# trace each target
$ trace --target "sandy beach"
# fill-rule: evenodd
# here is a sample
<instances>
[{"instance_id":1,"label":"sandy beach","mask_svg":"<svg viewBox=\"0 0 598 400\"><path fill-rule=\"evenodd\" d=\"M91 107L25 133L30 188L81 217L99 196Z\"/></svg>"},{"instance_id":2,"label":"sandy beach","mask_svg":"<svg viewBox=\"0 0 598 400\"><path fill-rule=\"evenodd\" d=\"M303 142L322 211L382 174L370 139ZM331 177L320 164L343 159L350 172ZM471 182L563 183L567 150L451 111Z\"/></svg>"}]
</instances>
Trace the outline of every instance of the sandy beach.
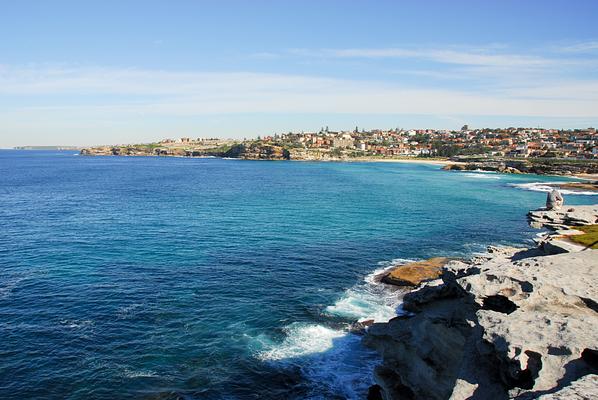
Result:
<instances>
[{"instance_id":1,"label":"sandy beach","mask_svg":"<svg viewBox=\"0 0 598 400\"><path fill-rule=\"evenodd\" d=\"M577 178L585 180L594 181L598 181L598 174L575 174L574 177Z\"/></svg>"},{"instance_id":2,"label":"sandy beach","mask_svg":"<svg viewBox=\"0 0 598 400\"><path fill-rule=\"evenodd\" d=\"M461 164L461 163L448 160L438 159L411 158L389 159L367 158L356 158L348 161L369 162L390 162L403 163L426 164L444 165L453 164Z\"/></svg>"}]
</instances>

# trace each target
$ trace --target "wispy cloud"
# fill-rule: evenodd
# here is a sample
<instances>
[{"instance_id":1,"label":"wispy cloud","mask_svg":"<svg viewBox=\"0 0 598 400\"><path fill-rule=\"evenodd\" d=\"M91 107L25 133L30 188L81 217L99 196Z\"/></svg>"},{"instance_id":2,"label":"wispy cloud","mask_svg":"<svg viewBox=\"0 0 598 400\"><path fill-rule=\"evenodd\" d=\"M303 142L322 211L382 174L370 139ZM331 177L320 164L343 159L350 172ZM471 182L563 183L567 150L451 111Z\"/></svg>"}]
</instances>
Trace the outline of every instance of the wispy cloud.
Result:
<instances>
[{"instance_id":1,"label":"wispy cloud","mask_svg":"<svg viewBox=\"0 0 598 400\"><path fill-rule=\"evenodd\" d=\"M419 88L382 80L337 79L311 76L239 72L235 73L214 73L198 71L169 71L126 68L70 67L41 66L6 67L0 69L0 100L3 104L3 118L20 117L52 113L60 114L113 115L123 119L127 116L154 115L187 116L226 113L344 113L367 114L478 115L511 115L577 117L598 117L598 81L572 81L559 86L546 87L544 83L513 85L481 91L476 90L441 88ZM10 106L12 99L28 100L29 106Z\"/></svg>"},{"instance_id":2,"label":"wispy cloud","mask_svg":"<svg viewBox=\"0 0 598 400\"><path fill-rule=\"evenodd\" d=\"M291 54L314 57L356 59L362 58L369 59L416 59L445 64L500 67L539 67L552 64L558 61L543 57L499 52L499 48L494 45L487 48L473 48L469 49L449 48L377 48L324 49L315 50L305 49L293 49L289 51Z\"/></svg>"},{"instance_id":3,"label":"wispy cloud","mask_svg":"<svg viewBox=\"0 0 598 400\"><path fill-rule=\"evenodd\" d=\"M306 91L325 88L337 81L332 79L280 74L241 72L224 73L197 71L171 71L128 68L84 67L57 67L40 65L31 67L5 67L0 70L0 95L55 95L74 94L83 96L103 94L124 95L178 95L191 95L216 96L233 92L256 92L297 90Z\"/></svg>"},{"instance_id":4,"label":"wispy cloud","mask_svg":"<svg viewBox=\"0 0 598 400\"><path fill-rule=\"evenodd\" d=\"M561 46L554 48L558 51L568 53L589 53L598 51L598 41L587 41L589 42L576 43L576 44Z\"/></svg>"},{"instance_id":5,"label":"wispy cloud","mask_svg":"<svg viewBox=\"0 0 598 400\"><path fill-rule=\"evenodd\" d=\"M550 60L540 57L510 54L488 54L463 51L435 49L427 50L415 50L396 48L389 48L385 49L357 49L327 50L326 52L335 57L356 58L354 57L375 58L415 58L427 60L440 63L464 65L493 66L503 67L504 66L543 66L552 62Z\"/></svg>"},{"instance_id":6,"label":"wispy cloud","mask_svg":"<svg viewBox=\"0 0 598 400\"><path fill-rule=\"evenodd\" d=\"M262 60L272 60L281 58L281 54L273 52L258 52L249 55L249 58L257 59Z\"/></svg>"}]
</instances>

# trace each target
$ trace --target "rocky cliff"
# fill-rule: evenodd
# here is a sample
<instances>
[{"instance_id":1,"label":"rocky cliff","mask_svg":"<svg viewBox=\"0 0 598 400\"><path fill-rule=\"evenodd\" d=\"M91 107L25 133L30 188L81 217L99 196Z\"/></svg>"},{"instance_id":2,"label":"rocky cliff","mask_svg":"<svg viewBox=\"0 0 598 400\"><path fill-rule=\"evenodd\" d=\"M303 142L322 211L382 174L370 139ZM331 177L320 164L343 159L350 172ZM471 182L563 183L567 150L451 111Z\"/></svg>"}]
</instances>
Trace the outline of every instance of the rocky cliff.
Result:
<instances>
[{"instance_id":1,"label":"rocky cliff","mask_svg":"<svg viewBox=\"0 0 598 400\"><path fill-rule=\"evenodd\" d=\"M514 174L526 173L556 175L567 175L598 174L598 160L541 159L537 158L531 159L496 159L474 158L454 158L458 163L448 165L443 168L447 170L468 171L476 170L493 171L503 173L516 173Z\"/></svg>"},{"instance_id":2,"label":"rocky cliff","mask_svg":"<svg viewBox=\"0 0 598 400\"><path fill-rule=\"evenodd\" d=\"M598 398L597 374L598 370L598 251L582 247L560 249L556 255L549 251L550 245L531 249L491 247L486 254L464 261L451 261L443 267L440 279L425 282L403 298L403 309L407 312L385 323L372 324L364 338L364 343L380 352L384 361L375 371L377 386L370 391L370 398L395 399L581 399ZM570 217L565 209L559 217L559 229L567 230L560 222L595 223L598 218L598 207L583 207ZM555 239L555 235L547 235L539 240L543 244ZM587 218L586 211L596 212Z\"/></svg>"},{"instance_id":3,"label":"rocky cliff","mask_svg":"<svg viewBox=\"0 0 598 400\"><path fill-rule=\"evenodd\" d=\"M237 143L231 144L229 140L228 142L218 142L212 145L198 144L183 144L171 143L163 145L153 143L147 144L116 146L104 146L84 148L80 151L80 154L90 156L95 155L108 156L106 155L121 156L164 156L187 157L220 157L235 158L255 160L283 160L290 159L290 154L288 150L280 146L259 144L258 142L246 143L248 144Z\"/></svg>"}]
</instances>

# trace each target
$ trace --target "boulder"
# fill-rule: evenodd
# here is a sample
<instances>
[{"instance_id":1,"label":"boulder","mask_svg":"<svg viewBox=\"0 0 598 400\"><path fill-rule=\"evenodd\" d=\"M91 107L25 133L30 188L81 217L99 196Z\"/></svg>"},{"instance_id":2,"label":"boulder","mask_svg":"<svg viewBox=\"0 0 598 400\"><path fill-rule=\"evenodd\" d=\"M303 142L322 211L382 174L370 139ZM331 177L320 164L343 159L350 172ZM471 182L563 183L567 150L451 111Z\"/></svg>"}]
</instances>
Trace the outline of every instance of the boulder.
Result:
<instances>
[{"instance_id":1,"label":"boulder","mask_svg":"<svg viewBox=\"0 0 598 400\"><path fill-rule=\"evenodd\" d=\"M442 167L443 170L452 170L461 171L466 170L466 165L464 164L448 164Z\"/></svg>"},{"instance_id":2,"label":"boulder","mask_svg":"<svg viewBox=\"0 0 598 400\"><path fill-rule=\"evenodd\" d=\"M391 271L382 278L382 282L385 283L400 286L417 286L423 282L439 278L442 272L442 268L449 260L448 258L440 257L435 257L428 260L405 264L397 267Z\"/></svg>"}]
</instances>

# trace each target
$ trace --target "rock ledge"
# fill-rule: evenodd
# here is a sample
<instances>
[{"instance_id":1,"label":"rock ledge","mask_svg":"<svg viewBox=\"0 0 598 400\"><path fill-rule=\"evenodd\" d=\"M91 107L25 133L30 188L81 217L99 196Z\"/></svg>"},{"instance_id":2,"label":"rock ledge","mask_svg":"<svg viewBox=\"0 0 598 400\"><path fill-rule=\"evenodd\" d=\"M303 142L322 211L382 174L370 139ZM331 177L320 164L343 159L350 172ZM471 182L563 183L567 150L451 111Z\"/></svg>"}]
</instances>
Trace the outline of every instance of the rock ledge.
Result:
<instances>
[{"instance_id":1,"label":"rock ledge","mask_svg":"<svg viewBox=\"0 0 598 400\"><path fill-rule=\"evenodd\" d=\"M491 247L487 253L467 261L450 261L441 270L439 279L422 283L416 290L405 295L403 307L411 316L399 316L386 323L376 323L367 329L363 341L382 355L383 363L376 368L377 393L384 399L573 399L596 398L597 389L598 357L598 250L573 249L561 254L547 255L543 247L530 249ZM598 216L598 206L576 207L574 211L551 215L555 222L595 223Z\"/></svg>"}]
</instances>

